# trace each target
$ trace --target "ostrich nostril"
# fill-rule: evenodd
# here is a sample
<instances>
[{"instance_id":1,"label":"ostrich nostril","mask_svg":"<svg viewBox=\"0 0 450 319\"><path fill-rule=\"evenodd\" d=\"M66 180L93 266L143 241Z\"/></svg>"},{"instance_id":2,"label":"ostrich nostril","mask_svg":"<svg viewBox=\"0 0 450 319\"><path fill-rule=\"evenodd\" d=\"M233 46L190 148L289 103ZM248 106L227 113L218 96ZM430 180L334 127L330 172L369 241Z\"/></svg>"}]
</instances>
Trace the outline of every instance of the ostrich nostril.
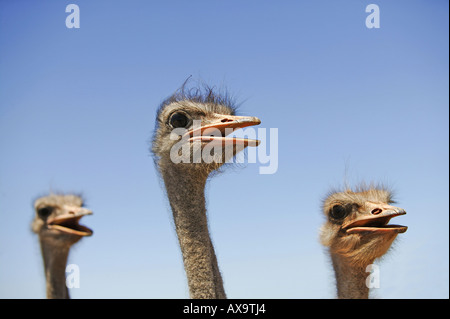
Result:
<instances>
[{"instance_id":1,"label":"ostrich nostril","mask_svg":"<svg viewBox=\"0 0 450 319\"><path fill-rule=\"evenodd\" d=\"M233 120L225 118L226 119L222 119L221 122L223 123L228 122L232 122Z\"/></svg>"},{"instance_id":2,"label":"ostrich nostril","mask_svg":"<svg viewBox=\"0 0 450 319\"><path fill-rule=\"evenodd\" d=\"M75 212L71 211L69 211L68 214L75 215Z\"/></svg>"},{"instance_id":3,"label":"ostrich nostril","mask_svg":"<svg viewBox=\"0 0 450 319\"><path fill-rule=\"evenodd\" d=\"M376 208L372 210L371 213L371 214L376 215L381 213L382 211L382 209L378 208Z\"/></svg>"}]
</instances>

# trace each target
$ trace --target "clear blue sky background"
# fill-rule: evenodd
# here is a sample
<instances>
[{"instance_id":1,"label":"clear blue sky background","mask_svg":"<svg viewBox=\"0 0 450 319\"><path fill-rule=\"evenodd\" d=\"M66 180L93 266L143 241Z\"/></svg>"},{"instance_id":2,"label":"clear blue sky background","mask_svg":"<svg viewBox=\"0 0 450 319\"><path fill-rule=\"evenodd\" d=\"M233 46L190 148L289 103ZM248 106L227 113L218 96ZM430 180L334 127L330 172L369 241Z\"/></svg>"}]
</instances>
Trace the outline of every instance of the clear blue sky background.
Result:
<instances>
[{"instance_id":1,"label":"clear blue sky background","mask_svg":"<svg viewBox=\"0 0 450 319\"><path fill-rule=\"evenodd\" d=\"M259 175L259 163L229 170L211 180L207 188L210 227L229 298L334 298L333 275L327 256L318 241L318 230L323 221L320 210L321 199L331 187L362 180L384 182L396 189L398 205L409 213L395 221L409 226L407 233L400 235L390 254L380 263L381 287L375 291L374 298L449 298L449 83L448 1L374 1L381 9L381 29L368 29L365 25L367 1L11 1L0 1L0 213L0 298L45 298L45 283L38 241L29 226L33 216L32 199L51 190L82 192L94 214L83 221L96 232L72 248L69 262L79 264L81 275L80 288L70 290L73 298L187 298L188 292L182 261L169 210L148 149L158 104L180 86L189 75L215 85L224 85L242 101L241 114L259 116L263 128L279 128L279 168L275 175ZM81 29L67 29L65 6L70 3L80 5Z\"/></svg>"}]
</instances>

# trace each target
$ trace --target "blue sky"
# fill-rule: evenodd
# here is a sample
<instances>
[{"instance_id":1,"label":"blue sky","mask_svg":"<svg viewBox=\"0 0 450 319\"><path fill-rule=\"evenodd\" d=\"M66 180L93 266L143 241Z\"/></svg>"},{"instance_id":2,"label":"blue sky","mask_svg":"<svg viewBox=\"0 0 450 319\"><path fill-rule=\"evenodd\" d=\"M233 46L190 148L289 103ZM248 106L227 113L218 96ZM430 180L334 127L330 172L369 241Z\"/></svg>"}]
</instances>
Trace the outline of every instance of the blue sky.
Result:
<instances>
[{"instance_id":1,"label":"blue sky","mask_svg":"<svg viewBox=\"0 0 450 319\"><path fill-rule=\"evenodd\" d=\"M45 284L38 241L29 226L33 216L32 199L49 191L82 192L94 214L83 219L95 232L73 248L68 262L80 265L80 288L70 290L73 298L187 298L188 290L171 215L148 149L157 107L191 75L215 86L225 86L243 102L239 114L260 117L262 129L278 128L278 172L261 176L258 163L235 167L211 179L207 187L209 225L229 298L334 298L333 275L327 255L318 240L318 230L323 221L320 209L321 200L331 187L362 181L384 182L396 190L397 204L408 212L395 222L409 226L407 233L400 235L391 252L380 262L381 287L373 293L378 298L449 298L449 182L448 1L375 1L380 9L380 29L368 29L365 25L367 1L76 1L71 2L51 1L0 1L0 216L4 226L0 236L0 298L45 298ZM80 8L80 29L67 29L65 6L75 2Z\"/></svg>"}]
</instances>

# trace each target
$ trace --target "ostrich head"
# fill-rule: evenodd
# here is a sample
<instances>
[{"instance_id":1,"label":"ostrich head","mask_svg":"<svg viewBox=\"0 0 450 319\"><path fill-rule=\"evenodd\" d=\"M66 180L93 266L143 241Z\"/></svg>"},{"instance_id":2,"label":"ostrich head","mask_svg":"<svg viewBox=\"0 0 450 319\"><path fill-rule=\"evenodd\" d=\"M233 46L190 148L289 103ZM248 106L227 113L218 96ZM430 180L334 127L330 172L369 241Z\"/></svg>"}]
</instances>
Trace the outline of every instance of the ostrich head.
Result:
<instances>
[{"instance_id":1,"label":"ostrich head","mask_svg":"<svg viewBox=\"0 0 450 319\"><path fill-rule=\"evenodd\" d=\"M153 140L152 151L161 169L177 166L177 169L187 169L199 174L206 173L206 175L217 169L237 153L248 146L258 146L260 141L241 138L225 137L235 130L249 126L260 124L260 120L255 117L235 116L235 108L231 100L227 95L218 95L209 87L201 89L192 89L187 92L183 87L163 102L158 110L156 126Z\"/></svg>"},{"instance_id":2,"label":"ostrich head","mask_svg":"<svg viewBox=\"0 0 450 319\"><path fill-rule=\"evenodd\" d=\"M76 195L68 195L52 194L47 196L38 198L34 203L35 215L32 225L32 231L39 235L41 241L45 243L57 246L70 246L76 243L83 237L93 235L93 230L79 224L79 221L83 216L92 214L92 211L83 207L83 201L81 197Z\"/></svg>"},{"instance_id":3,"label":"ostrich head","mask_svg":"<svg viewBox=\"0 0 450 319\"><path fill-rule=\"evenodd\" d=\"M370 187L365 189L361 189L356 192L349 190L341 192L333 192L323 201L323 212L326 218L325 224L321 227L320 238L323 245L329 247L331 253L339 255L347 259L351 264L360 265L366 265L372 263L374 259L378 258L385 254L398 234L406 231L408 227L399 225L388 224L391 218L406 214L404 209L392 206L393 200L390 192L382 188Z\"/></svg>"}]
</instances>

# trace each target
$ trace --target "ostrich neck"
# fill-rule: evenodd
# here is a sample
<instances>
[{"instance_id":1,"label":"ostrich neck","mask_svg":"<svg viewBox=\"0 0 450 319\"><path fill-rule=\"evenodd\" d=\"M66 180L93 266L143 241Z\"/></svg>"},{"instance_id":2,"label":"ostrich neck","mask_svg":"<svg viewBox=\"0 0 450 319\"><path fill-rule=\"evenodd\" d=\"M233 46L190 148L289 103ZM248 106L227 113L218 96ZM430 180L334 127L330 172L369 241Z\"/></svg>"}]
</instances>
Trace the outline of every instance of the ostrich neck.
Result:
<instances>
[{"instance_id":1,"label":"ostrich neck","mask_svg":"<svg viewBox=\"0 0 450 319\"><path fill-rule=\"evenodd\" d=\"M190 297L194 299L213 299L226 298L222 280L213 246L209 235L206 212L204 190L207 177L199 174L193 174L190 170L188 173L174 165L168 169L162 169L163 177L172 211L177 234L182 254L190 292Z\"/></svg>"},{"instance_id":2,"label":"ostrich neck","mask_svg":"<svg viewBox=\"0 0 450 319\"><path fill-rule=\"evenodd\" d=\"M48 299L70 299L66 284L65 271L70 247L66 246L53 246L45 241L41 240L41 249L44 262L44 267L46 279L46 294Z\"/></svg>"},{"instance_id":3,"label":"ostrich neck","mask_svg":"<svg viewBox=\"0 0 450 319\"><path fill-rule=\"evenodd\" d=\"M331 258L335 273L337 289L337 297L340 299L368 299L369 295L369 289L366 284L366 280L369 275L366 271L366 265L352 265L348 259L337 254L332 253Z\"/></svg>"}]
</instances>

